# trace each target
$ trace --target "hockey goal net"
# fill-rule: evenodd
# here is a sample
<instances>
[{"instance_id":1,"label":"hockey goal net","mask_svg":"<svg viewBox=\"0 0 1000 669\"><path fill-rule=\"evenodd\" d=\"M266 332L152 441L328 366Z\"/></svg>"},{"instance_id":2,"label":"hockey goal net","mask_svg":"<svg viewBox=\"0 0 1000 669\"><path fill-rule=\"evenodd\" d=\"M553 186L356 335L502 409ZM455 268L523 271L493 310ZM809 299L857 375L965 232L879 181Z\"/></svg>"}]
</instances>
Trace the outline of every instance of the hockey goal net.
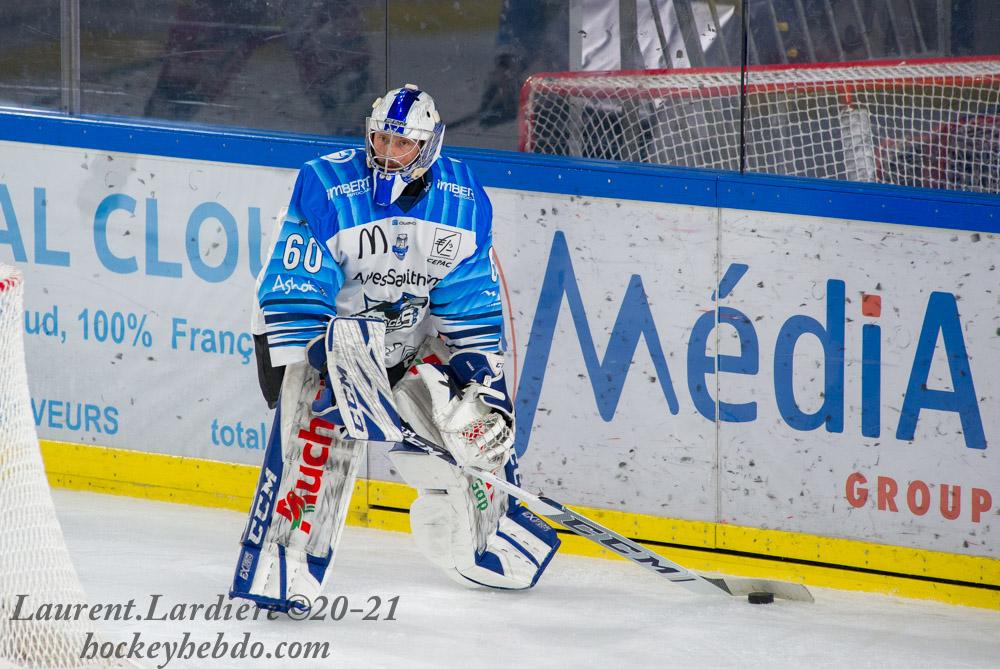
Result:
<instances>
[{"instance_id":1,"label":"hockey goal net","mask_svg":"<svg viewBox=\"0 0 1000 669\"><path fill-rule=\"evenodd\" d=\"M883 183L989 193L1000 193L1000 57L822 64L803 66L750 66L746 73L745 166L752 172ZM532 76L521 89L520 149L531 152L737 171L740 167L741 69L711 69L548 73Z\"/></svg>"},{"instance_id":2,"label":"hockey goal net","mask_svg":"<svg viewBox=\"0 0 1000 669\"><path fill-rule=\"evenodd\" d=\"M79 658L89 629L83 620L38 620L34 614L42 604L70 606L87 602L69 557L47 484L31 411L23 347L23 282L18 270L0 264L0 669L12 667L66 667L127 666L105 660L86 662Z\"/></svg>"}]
</instances>

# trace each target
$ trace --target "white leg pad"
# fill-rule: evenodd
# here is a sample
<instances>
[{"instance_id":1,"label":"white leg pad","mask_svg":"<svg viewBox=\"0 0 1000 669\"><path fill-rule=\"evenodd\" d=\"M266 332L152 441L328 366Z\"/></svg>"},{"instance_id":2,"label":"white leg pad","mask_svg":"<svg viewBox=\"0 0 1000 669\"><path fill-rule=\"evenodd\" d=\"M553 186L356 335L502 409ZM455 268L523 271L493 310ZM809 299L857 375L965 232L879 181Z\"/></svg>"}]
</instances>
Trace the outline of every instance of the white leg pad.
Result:
<instances>
[{"instance_id":1,"label":"white leg pad","mask_svg":"<svg viewBox=\"0 0 1000 669\"><path fill-rule=\"evenodd\" d=\"M410 524L414 539L420 552L430 561L444 571L449 578L463 585L472 585L458 573L452 553L454 524L453 517L453 509L446 493L434 492L424 492L412 504L410 510Z\"/></svg>"},{"instance_id":2,"label":"white leg pad","mask_svg":"<svg viewBox=\"0 0 1000 669\"><path fill-rule=\"evenodd\" d=\"M536 516L520 505L509 509L509 498L505 492L493 489L445 461L420 449L398 444L388 454L401 477L419 493L410 510L410 526L419 550L453 580L467 585L475 584L504 589L523 589L533 586L560 544L555 532ZM408 373L393 388L395 403L401 417L421 436L437 444L444 444L436 422L431 394L421 374ZM447 353L437 340L430 340L427 351L446 361ZM516 460L512 459L499 474L515 477Z\"/></svg>"},{"instance_id":3,"label":"white leg pad","mask_svg":"<svg viewBox=\"0 0 1000 669\"><path fill-rule=\"evenodd\" d=\"M543 523L538 518L519 507L508 513L508 497L503 491L488 490L480 480L471 478L441 459L419 451L393 450L389 455L403 479L418 489L419 495L410 508L410 527L420 552L456 582L505 589L522 589L531 587L557 547L541 539L528 528L527 522Z\"/></svg>"}]
</instances>

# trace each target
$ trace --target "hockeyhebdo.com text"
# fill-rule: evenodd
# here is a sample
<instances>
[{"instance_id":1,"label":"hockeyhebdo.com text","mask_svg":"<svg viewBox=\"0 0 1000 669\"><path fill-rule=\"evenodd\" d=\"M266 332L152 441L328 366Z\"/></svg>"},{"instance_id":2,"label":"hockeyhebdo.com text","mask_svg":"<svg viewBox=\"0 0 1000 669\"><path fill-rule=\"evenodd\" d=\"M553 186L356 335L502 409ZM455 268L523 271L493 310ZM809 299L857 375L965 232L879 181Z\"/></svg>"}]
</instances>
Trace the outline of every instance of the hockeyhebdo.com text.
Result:
<instances>
[{"instance_id":1,"label":"hockeyhebdo.com text","mask_svg":"<svg viewBox=\"0 0 1000 669\"><path fill-rule=\"evenodd\" d=\"M164 669L174 661L235 659L233 660L295 660L330 659L332 645L328 642L306 641L283 641L267 643L254 640L251 632L233 633L217 632L211 640L200 641L192 638L191 632L183 632L177 640L167 641L143 641L141 632L135 632L128 641L115 642L103 640L93 633L86 634L79 657L85 662L123 660L154 663L156 669ZM204 662L196 666L206 666Z\"/></svg>"},{"instance_id":2,"label":"hockeyhebdo.com text","mask_svg":"<svg viewBox=\"0 0 1000 669\"><path fill-rule=\"evenodd\" d=\"M254 603L243 600L228 600L221 593L213 602L166 602L163 595L153 594L144 602L134 598L120 602L96 603L74 603L39 601L28 594L17 594L10 619L25 625L37 624L53 629L65 624L65 632L80 634L79 658L86 662L124 660L147 662L163 669L174 661L234 659L329 659L332 646L327 642L263 639L254 639L254 632L234 630L204 634L176 630L177 636L164 640L164 634L155 627L158 623L192 623L196 624L225 622L252 623L281 619L336 622L351 618L362 621L396 621L400 597L373 595L353 598L343 595L331 597L321 596L311 599L295 594L289 599L293 605L289 612L280 612L259 608ZM148 629L110 638L98 632L87 631L89 624L102 621L146 624ZM156 641L143 637L155 631Z\"/></svg>"}]
</instances>

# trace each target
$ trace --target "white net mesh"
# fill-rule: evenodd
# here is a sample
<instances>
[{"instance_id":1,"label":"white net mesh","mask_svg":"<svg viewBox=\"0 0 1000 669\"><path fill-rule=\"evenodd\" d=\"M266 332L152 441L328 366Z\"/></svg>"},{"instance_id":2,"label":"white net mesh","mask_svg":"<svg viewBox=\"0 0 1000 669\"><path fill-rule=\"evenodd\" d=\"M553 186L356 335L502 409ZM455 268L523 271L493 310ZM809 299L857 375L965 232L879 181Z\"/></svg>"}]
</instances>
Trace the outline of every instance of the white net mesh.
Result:
<instances>
[{"instance_id":1,"label":"white net mesh","mask_svg":"<svg viewBox=\"0 0 1000 669\"><path fill-rule=\"evenodd\" d=\"M890 63L861 63L812 66L752 66L747 70L746 161L747 171L993 193L1000 192L1000 57ZM573 72L537 75L529 79L522 90L521 121L521 149L532 152L693 167L738 170L740 159L740 69L684 70L611 73Z\"/></svg>"},{"instance_id":2,"label":"white net mesh","mask_svg":"<svg viewBox=\"0 0 1000 669\"><path fill-rule=\"evenodd\" d=\"M12 620L34 616L39 606L49 604L67 606L87 602L70 559L54 509L44 471L31 412L23 345L23 283L18 271L0 264L0 667L64 667L117 666L106 661L84 662L78 659L89 629L82 621Z\"/></svg>"}]
</instances>

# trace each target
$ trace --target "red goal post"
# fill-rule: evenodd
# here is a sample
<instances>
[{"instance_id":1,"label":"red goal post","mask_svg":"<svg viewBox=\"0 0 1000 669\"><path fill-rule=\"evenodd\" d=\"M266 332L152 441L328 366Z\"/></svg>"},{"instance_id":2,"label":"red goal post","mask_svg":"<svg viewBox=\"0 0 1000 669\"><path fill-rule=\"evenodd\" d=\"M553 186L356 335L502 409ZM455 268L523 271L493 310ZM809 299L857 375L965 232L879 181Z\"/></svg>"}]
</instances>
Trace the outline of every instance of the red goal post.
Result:
<instances>
[{"instance_id":1,"label":"red goal post","mask_svg":"<svg viewBox=\"0 0 1000 669\"><path fill-rule=\"evenodd\" d=\"M1000 56L762 66L749 66L746 71L746 168L754 172L995 193L1000 192ZM698 68L674 70L539 73L529 78L521 89L519 124L521 151L738 171L740 159L740 68Z\"/></svg>"}]
</instances>

